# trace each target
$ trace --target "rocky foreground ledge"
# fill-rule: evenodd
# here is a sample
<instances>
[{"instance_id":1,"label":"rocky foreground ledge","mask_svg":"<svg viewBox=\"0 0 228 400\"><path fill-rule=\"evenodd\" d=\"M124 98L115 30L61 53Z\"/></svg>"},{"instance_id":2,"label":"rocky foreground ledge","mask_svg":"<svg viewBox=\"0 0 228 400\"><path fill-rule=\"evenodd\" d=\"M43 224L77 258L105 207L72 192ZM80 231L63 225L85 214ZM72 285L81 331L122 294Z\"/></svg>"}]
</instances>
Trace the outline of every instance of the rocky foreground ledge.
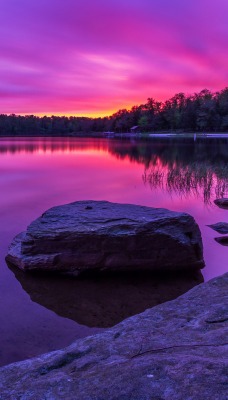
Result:
<instances>
[{"instance_id":1,"label":"rocky foreground ledge","mask_svg":"<svg viewBox=\"0 0 228 400\"><path fill-rule=\"evenodd\" d=\"M198 226L190 215L167 210L126 204L119 204L102 201L80 201L69 204L52 208L46 212L39 218L30 224L26 231L17 236L14 240L9 250L7 261L26 271L35 271L39 270L54 271L76 275L90 271L122 271L145 270L156 271L191 270L203 268L204 264L201 235Z\"/></svg>"},{"instance_id":2,"label":"rocky foreground ledge","mask_svg":"<svg viewBox=\"0 0 228 400\"><path fill-rule=\"evenodd\" d=\"M126 320L104 333L77 341L65 349L46 354L34 359L9 365L0 369L0 400L12 399L25 400L55 399L74 400L182 400L227 400L227 388L228 354L227 343L228 299L227 295L228 273L205 284L201 284L175 300L162 304Z\"/></svg>"}]
</instances>

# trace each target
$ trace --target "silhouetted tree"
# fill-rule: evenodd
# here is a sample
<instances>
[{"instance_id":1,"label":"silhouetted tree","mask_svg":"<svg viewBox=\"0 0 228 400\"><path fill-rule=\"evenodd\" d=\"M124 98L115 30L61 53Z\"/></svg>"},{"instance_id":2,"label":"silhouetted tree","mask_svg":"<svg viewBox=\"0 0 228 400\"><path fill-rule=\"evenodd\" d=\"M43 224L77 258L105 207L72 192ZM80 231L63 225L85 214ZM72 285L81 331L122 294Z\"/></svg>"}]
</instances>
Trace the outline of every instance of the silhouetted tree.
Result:
<instances>
[{"instance_id":1,"label":"silhouetted tree","mask_svg":"<svg viewBox=\"0 0 228 400\"><path fill-rule=\"evenodd\" d=\"M33 115L23 116L18 116L14 114L8 115L0 114L0 135L11 135L15 136L20 135L72 135L83 135L107 131L124 132L129 132L132 126L139 125L143 132L149 132L165 130L184 131L228 131L228 86L219 92L213 93L206 89L192 95L187 96L183 93L179 93L163 103L159 102L149 97L147 103L133 106L130 110L122 109L110 116L102 118L74 117L45 116L40 118Z\"/></svg>"}]
</instances>

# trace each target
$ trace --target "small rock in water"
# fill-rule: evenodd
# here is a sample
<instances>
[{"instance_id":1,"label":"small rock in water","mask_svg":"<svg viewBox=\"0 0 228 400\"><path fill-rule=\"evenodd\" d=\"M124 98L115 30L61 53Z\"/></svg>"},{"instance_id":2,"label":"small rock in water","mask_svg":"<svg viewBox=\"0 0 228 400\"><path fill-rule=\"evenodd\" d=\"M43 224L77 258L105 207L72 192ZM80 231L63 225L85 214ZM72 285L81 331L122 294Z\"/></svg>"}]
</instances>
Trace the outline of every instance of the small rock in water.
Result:
<instances>
[{"instance_id":1,"label":"small rock in water","mask_svg":"<svg viewBox=\"0 0 228 400\"><path fill-rule=\"evenodd\" d=\"M215 238L215 241L224 246L228 246L228 236L222 236L224 237L219 237Z\"/></svg>"},{"instance_id":2,"label":"small rock in water","mask_svg":"<svg viewBox=\"0 0 228 400\"><path fill-rule=\"evenodd\" d=\"M218 222L218 223L210 225L206 225L209 227L213 229L219 233L222 234L227 234L228 232L228 223L224 222Z\"/></svg>"},{"instance_id":3,"label":"small rock in water","mask_svg":"<svg viewBox=\"0 0 228 400\"><path fill-rule=\"evenodd\" d=\"M222 198L214 200L214 202L217 206L221 208L228 209L228 198Z\"/></svg>"}]
</instances>

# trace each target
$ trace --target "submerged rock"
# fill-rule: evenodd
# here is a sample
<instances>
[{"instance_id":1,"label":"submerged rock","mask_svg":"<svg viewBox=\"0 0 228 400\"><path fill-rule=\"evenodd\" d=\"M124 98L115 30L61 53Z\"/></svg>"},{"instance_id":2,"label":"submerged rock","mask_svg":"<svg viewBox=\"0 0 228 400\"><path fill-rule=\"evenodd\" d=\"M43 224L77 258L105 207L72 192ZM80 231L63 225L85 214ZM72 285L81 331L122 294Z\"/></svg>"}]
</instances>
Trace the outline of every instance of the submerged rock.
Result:
<instances>
[{"instance_id":1,"label":"submerged rock","mask_svg":"<svg viewBox=\"0 0 228 400\"><path fill-rule=\"evenodd\" d=\"M162 304L126 320L105 332L92 337L88 337L77 341L67 348L43 355L37 358L9 365L0 369L0 399L5 400L18 398L29 400L39 399L90 400L150 400L154 399L175 400L227 400L227 376L228 362L227 327L228 317L227 296L228 274L216 278L205 284L198 285L187 293L173 301Z\"/></svg>"},{"instance_id":2,"label":"submerged rock","mask_svg":"<svg viewBox=\"0 0 228 400\"><path fill-rule=\"evenodd\" d=\"M7 260L25 271L56 271L78 275L84 272L97 270L104 271L162 270L166 271L194 269L201 269L204 265L201 235L198 226L190 215L166 210L126 204L119 204L102 201L81 201L52 208L44 213L41 217L30 224L26 231L18 235L14 240L9 250Z\"/></svg>"},{"instance_id":3,"label":"submerged rock","mask_svg":"<svg viewBox=\"0 0 228 400\"><path fill-rule=\"evenodd\" d=\"M213 229L219 233L222 234L227 234L228 232L228 223L224 222L219 222L211 225L209 225L207 226Z\"/></svg>"},{"instance_id":4,"label":"submerged rock","mask_svg":"<svg viewBox=\"0 0 228 400\"><path fill-rule=\"evenodd\" d=\"M222 198L214 200L214 202L217 206L221 208L228 209L228 198Z\"/></svg>"}]
</instances>

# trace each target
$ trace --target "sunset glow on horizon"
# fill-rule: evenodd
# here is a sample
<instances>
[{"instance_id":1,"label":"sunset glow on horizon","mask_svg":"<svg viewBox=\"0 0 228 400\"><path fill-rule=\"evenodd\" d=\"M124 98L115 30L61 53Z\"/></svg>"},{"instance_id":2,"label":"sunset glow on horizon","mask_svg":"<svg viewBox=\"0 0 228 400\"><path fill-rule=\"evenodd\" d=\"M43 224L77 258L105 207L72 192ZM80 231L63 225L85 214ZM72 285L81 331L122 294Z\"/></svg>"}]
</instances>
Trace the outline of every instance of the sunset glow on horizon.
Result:
<instances>
[{"instance_id":1,"label":"sunset glow on horizon","mask_svg":"<svg viewBox=\"0 0 228 400\"><path fill-rule=\"evenodd\" d=\"M228 35L228 0L108 0L76 0L41 0L37 1L25 0L2 0L0 18L0 114L14 114L45 116L58 115L100 117L110 115L122 108L130 109L134 105L145 103L148 97L152 97L160 101L165 100L180 92L191 94L206 88L213 91L218 91L228 86L228 55L227 51Z\"/></svg>"}]
</instances>

